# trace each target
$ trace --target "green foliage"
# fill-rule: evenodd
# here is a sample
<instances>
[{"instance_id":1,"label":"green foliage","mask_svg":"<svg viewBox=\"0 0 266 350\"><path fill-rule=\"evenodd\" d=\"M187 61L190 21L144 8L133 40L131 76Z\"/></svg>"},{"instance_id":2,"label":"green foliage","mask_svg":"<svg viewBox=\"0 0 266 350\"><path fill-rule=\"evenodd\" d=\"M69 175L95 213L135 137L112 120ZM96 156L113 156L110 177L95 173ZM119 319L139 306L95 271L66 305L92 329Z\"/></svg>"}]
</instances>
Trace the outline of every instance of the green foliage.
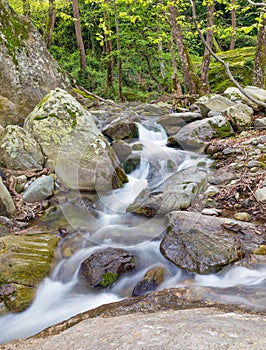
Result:
<instances>
[{"instance_id":1,"label":"green foliage","mask_svg":"<svg viewBox=\"0 0 266 350\"><path fill-rule=\"evenodd\" d=\"M113 283L117 280L118 276L118 274L112 272L108 272L103 274L102 275L102 280L100 284L102 287L107 288L111 286L112 286Z\"/></svg>"}]
</instances>

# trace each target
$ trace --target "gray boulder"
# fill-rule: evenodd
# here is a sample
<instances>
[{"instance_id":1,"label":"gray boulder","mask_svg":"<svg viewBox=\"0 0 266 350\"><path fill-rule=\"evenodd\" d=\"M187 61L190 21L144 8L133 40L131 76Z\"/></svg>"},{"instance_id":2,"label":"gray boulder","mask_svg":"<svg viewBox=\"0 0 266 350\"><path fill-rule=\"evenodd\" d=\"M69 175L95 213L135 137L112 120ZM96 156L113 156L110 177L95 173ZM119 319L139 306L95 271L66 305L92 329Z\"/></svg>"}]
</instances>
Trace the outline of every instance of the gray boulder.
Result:
<instances>
[{"instance_id":1,"label":"gray boulder","mask_svg":"<svg viewBox=\"0 0 266 350\"><path fill-rule=\"evenodd\" d=\"M71 189L76 189L88 191L104 191L122 186L123 182L127 181L127 177L119 165L119 162L115 154L97 127L91 114L85 109L70 95L65 91L59 88L50 92L35 108L25 121L25 129L32 134L42 149L43 154L47 157L46 166L55 170L59 181L62 185Z\"/></svg>"},{"instance_id":2,"label":"gray boulder","mask_svg":"<svg viewBox=\"0 0 266 350\"><path fill-rule=\"evenodd\" d=\"M102 130L102 133L109 138L114 141L114 140L118 140L131 139L138 138L139 133L138 132L138 127L135 121L139 121L139 118L133 112L133 116L130 114L121 113L117 115L108 120L108 124L105 125Z\"/></svg>"},{"instance_id":3,"label":"gray boulder","mask_svg":"<svg viewBox=\"0 0 266 350\"><path fill-rule=\"evenodd\" d=\"M20 127L15 125L10 125L6 127L5 131L0 134L0 166L10 169L18 170L37 169L41 169L44 163L44 157L41 151L40 147L35 140L27 131Z\"/></svg>"},{"instance_id":4,"label":"gray boulder","mask_svg":"<svg viewBox=\"0 0 266 350\"><path fill-rule=\"evenodd\" d=\"M174 113L163 116L159 118L157 122L164 128L168 136L170 136L176 134L182 127L191 122L197 120L201 118L201 114L199 113L189 112L186 112L182 113Z\"/></svg>"},{"instance_id":5,"label":"gray boulder","mask_svg":"<svg viewBox=\"0 0 266 350\"><path fill-rule=\"evenodd\" d=\"M96 252L82 262L81 267L80 265L79 275L81 279L88 287L93 288L106 288L111 286L120 276L126 272L131 271L135 269L134 256L125 250L116 248L108 248L101 251Z\"/></svg>"},{"instance_id":6,"label":"gray boulder","mask_svg":"<svg viewBox=\"0 0 266 350\"><path fill-rule=\"evenodd\" d=\"M235 130L239 132L240 132L250 127L251 127L252 118L253 114L253 109L247 105L240 102L228 108L225 112Z\"/></svg>"},{"instance_id":7,"label":"gray boulder","mask_svg":"<svg viewBox=\"0 0 266 350\"><path fill-rule=\"evenodd\" d=\"M256 233L258 229L257 225L229 219L203 215L195 212L177 212L169 213L169 224L167 232L161 243L160 248L162 254L180 268L189 271L195 272L201 274L205 274L218 271L222 268L245 257L246 254L255 251L264 242L264 238Z\"/></svg>"},{"instance_id":8,"label":"gray boulder","mask_svg":"<svg viewBox=\"0 0 266 350\"><path fill-rule=\"evenodd\" d=\"M225 110L233 105L233 102L231 101L227 98L223 96L215 94L211 95L207 95L200 97L197 101L197 105L199 106L201 114L203 117L207 117L209 113L210 112L214 112L217 114L222 114Z\"/></svg>"},{"instance_id":9,"label":"gray boulder","mask_svg":"<svg viewBox=\"0 0 266 350\"><path fill-rule=\"evenodd\" d=\"M128 156L132 154L132 149L130 145L129 145L125 142L121 140L119 140L112 143L112 147L120 162L122 163Z\"/></svg>"},{"instance_id":10,"label":"gray boulder","mask_svg":"<svg viewBox=\"0 0 266 350\"><path fill-rule=\"evenodd\" d=\"M13 215L16 209L11 196L7 189L3 183L1 176L0 179L0 215L9 217Z\"/></svg>"},{"instance_id":11,"label":"gray boulder","mask_svg":"<svg viewBox=\"0 0 266 350\"><path fill-rule=\"evenodd\" d=\"M67 78L48 52L46 45L37 29L33 25L31 21L25 17L18 15L11 9L6 1L0 0L0 54L1 58L0 63L0 124L4 125L20 123L43 97L52 89L56 87L62 87L71 90L69 82Z\"/></svg>"},{"instance_id":12,"label":"gray boulder","mask_svg":"<svg viewBox=\"0 0 266 350\"><path fill-rule=\"evenodd\" d=\"M23 195L23 199L27 202L36 202L44 200L51 196L52 196L54 189L54 180L51 176L47 176L43 175L34 181L27 189Z\"/></svg>"},{"instance_id":13,"label":"gray boulder","mask_svg":"<svg viewBox=\"0 0 266 350\"><path fill-rule=\"evenodd\" d=\"M206 118L202 120L196 121L186 125L175 135L168 138L168 146L177 146L181 147L186 150L195 150L199 152L203 152L207 145L207 141L213 138L221 138L228 137L234 134L232 127L225 117L221 116L215 116L210 118Z\"/></svg>"},{"instance_id":14,"label":"gray boulder","mask_svg":"<svg viewBox=\"0 0 266 350\"><path fill-rule=\"evenodd\" d=\"M185 209L189 207L195 197L201 190L206 180L206 172L195 167L191 167L174 174L168 178L159 186L152 189L146 189L142 190L133 203L127 209L128 212L132 212L136 214L148 217L151 217L157 214L164 215L174 210Z\"/></svg>"},{"instance_id":15,"label":"gray boulder","mask_svg":"<svg viewBox=\"0 0 266 350\"><path fill-rule=\"evenodd\" d=\"M263 109L263 107L257 104L246 97L238 88L234 87L230 87L225 90L224 93L226 95L231 99L234 100L241 100L257 111ZM246 86L244 89L245 92L259 101L266 103L266 90L255 86Z\"/></svg>"},{"instance_id":16,"label":"gray boulder","mask_svg":"<svg viewBox=\"0 0 266 350\"><path fill-rule=\"evenodd\" d=\"M254 121L254 128L258 130L266 130L266 117L262 118L259 118Z\"/></svg>"}]
</instances>

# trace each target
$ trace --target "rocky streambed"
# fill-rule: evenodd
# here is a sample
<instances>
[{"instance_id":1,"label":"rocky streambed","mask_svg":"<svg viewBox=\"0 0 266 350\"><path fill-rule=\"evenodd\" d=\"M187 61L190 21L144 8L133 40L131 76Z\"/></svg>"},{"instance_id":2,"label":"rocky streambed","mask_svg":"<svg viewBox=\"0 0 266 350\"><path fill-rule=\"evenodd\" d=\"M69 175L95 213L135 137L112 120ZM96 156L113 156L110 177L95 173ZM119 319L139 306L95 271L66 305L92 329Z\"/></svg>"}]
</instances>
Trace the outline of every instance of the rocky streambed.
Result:
<instances>
[{"instance_id":1,"label":"rocky streambed","mask_svg":"<svg viewBox=\"0 0 266 350\"><path fill-rule=\"evenodd\" d=\"M23 127L12 125L2 128L0 135L1 154L0 229L0 307L1 317L2 342L31 335L50 325L102 304L127 299L116 305L125 311L125 302L131 311L158 310L156 304L149 301L157 296L163 300L163 309L172 308L182 308L209 303L234 305L265 313L264 295L266 272L265 210L266 196L265 158L266 148L265 111L255 104L250 105L237 91L230 89L223 96L214 95L202 97L189 108L172 113L172 106L166 103L148 104L126 104L113 107L103 105L89 111L61 88L50 92L27 117ZM247 87L259 99L266 101L265 90ZM172 303L171 293L177 297ZM109 306L101 306L105 310L109 310Z\"/></svg>"}]
</instances>

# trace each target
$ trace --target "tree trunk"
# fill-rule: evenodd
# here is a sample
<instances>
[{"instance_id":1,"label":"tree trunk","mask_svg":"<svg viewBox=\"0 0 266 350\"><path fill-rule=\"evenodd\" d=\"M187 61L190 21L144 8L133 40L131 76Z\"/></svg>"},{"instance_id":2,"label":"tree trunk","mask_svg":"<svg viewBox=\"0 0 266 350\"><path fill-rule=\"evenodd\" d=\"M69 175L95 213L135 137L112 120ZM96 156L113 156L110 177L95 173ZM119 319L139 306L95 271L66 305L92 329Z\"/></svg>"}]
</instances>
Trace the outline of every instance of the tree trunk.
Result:
<instances>
[{"instance_id":1,"label":"tree trunk","mask_svg":"<svg viewBox=\"0 0 266 350\"><path fill-rule=\"evenodd\" d=\"M165 67L164 63L162 59L160 59L160 70L162 78L165 79ZM158 44L158 49L161 55L162 55L163 51L162 41L160 40Z\"/></svg>"},{"instance_id":2,"label":"tree trunk","mask_svg":"<svg viewBox=\"0 0 266 350\"><path fill-rule=\"evenodd\" d=\"M72 0L73 9L74 19L75 30L78 47L78 48L80 55L80 66L81 70L86 70L86 57L84 45L82 35L80 21L80 16L79 11L78 0Z\"/></svg>"},{"instance_id":3,"label":"tree trunk","mask_svg":"<svg viewBox=\"0 0 266 350\"><path fill-rule=\"evenodd\" d=\"M187 48L185 44L182 32L181 27L177 22L178 10L176 6L169 6L170 17L169 22L171 29L171 33L178 50L181 68L184 79L184 82L189 94L196 94L199 89L200 81L194 70Z\"/></svg>"},{"instance_id":4,"label":"tree trunk","mask_svg":"<svg viewBox=\"0 0 266 350\"><path fill-rule=\"evenodd\" d=\"M145 57L147 64L149 73L151 78L156 82L157 86L157 91L160 92L160 83L158 79L153 75L152 71L151 62L150 64L150 59L147 53L144 53L143 56Z\"/></svg>"},{"instance_id":5,"label":"tree trunk","mask_svg":"<svg viewBox=\"0 0 266 350\"><path fill-rule=\"evenodd\" d=\"M55 0L49 0L49 5L47 21L46 28L45 39L47 46L48 50L50 48L52 39L52 35L54 30L55 25L56 13L56 7Z\"/></svg>"},{"instance_id":6,"label":"tree trunk","mask_svg":"<svg viewBox=\"0 0 266 350\"><path fill-rule=\"evenodd\" d=\"M113 49L112 40L111 40L109 32L111 31L110 18L109 10L106 6L104 13L106 27L108 34L105 34L105 48L107 59L107 67L106 80L106 84L105 93L109 93L108 92L111 87L112 90L113 86L114 74L114 59L112 53ZM105 0L106 3L110 2L108 1L110 0Z\"/></svg>"},{"instance_id":7,"label":"tree trunk","mask_svg":"<svg viewBox=\"0 0 266 350\"><path fill-rule=\"evenodd\" d=\"M120 37L119 24L118 17L117 13L116 0L113 0L113 4L115 21L117 44L117 54L118 52L117 62L118 68L117 66L118 72L118 88L120 102L124 100L124 98L122 90L122 69L121 50Z\"/></svg>"},{"instance_id":8,"label":"tree trunk","mask_svg":"<svg viewBox=\"0 0 266 350\"><path fill-rule=\"evenodd\" d=\"M230 45L230 50L234 50L235 46L236 32L236 15L235 0L231 0L231 7L232 5L231 14L231 19L232 31Z\"/></svg>"},{"instance_id":9,"label":"tree trunk","mask_svg":"<svg viewBox=\"0 0 266 350\"><path fill-rule=\"evenodd\" d=\"M201 92L203 94L209 93L210 91L208 76L210 61L211 55L209 50L205 47L202 63L201 70L201 79L202 83ZM213 39L214 33L213 29L214 23L214 12L215 10L213 2L212 4L208 5L207 10L207 18L208 28L209 28L206 35L206 41L211 48L213 47Z\"/></svg>"},{"instance_id":10,"label":"tree trunk","mask_svg":"<svg viewBox=\"0 0 266 350\"><path fill-rule=\"evenodd\" d=\"M182 90L179 80L178 82L177 73L177 65L176 61L174 48L174 44L172 36L171 37L170 48L171 52L172 64L173 71L172 76L172 84L173 92L176 92L178 97L182 95Z\"/></svg>"},{"instance_id":11,"label":"tree trunk","mask_svg":"<svg viewBox=\"0 0 266 350\"><path fill-rule=\"evenodd\" d=\"M265 76L266 54L266 19L265 14L266 10L264 8L262 11L262 21L260 24L259 30L258 31L257 46L256 50L255 59L254 69L252 82L254 86L257 86L263 88L265 87Z\"/></svg>"},{"instance_id":12,"label":"tree trunk","mask_svg":"<svg viewBox=\"0 0 266 350\"><path fill-rule=\"evenodd\" d=\"M30 17L31 14L29 1L27 0L22 0L23 4L23 15L24 15L28 17Z\"/></svg>"}]
</instances>

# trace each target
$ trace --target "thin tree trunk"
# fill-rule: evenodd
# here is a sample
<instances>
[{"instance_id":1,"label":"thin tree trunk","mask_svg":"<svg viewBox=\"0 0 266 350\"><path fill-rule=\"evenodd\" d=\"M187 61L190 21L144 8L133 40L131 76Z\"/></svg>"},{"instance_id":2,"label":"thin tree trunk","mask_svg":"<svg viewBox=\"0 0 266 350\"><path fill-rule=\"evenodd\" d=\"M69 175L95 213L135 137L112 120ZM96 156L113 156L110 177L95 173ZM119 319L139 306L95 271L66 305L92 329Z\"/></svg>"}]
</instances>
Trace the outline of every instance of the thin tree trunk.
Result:
<instances>
[{"instance_id":1,"label":"thin tree trunk","mask_svg":"<svg viewBox=\"0 0 266 350\"><path fill-rule=\"evenodd\" d=\"M234 50L235 46L236 34L236 15L235 0L231 0L231 4L232 8L231 13L231 19L232 31L230 45L230 50Z\"/></svg>"},{"instance_id":2,"label":"thin tree trunk","mask_svg":"<svg viewBox=\"0 0 266 350\"><path fill-rule=\"evenodd\" d=\"M182 32L181 27L176 20L178 16L178 10L176 6L169 6L170 17L169 21L171 29L171 33L174 41L177 47L179 55L180 63L184 79L185 86L190 94L196 94L198 91L200 83L199 79L196 74L193 67L187 48L185 44Z\"/></svg>"},{"instance_id":3,"label":"thin tree trunk","mask_svg":"<svg viewBox=\"0 0 266 350\"><path fill-rule=\"evenodd\" d=\"M113 85L114 77L114 59L112 54L113 50L112 40L110 37L111 27L110 20L109 5L105 7L104 13L105 23L107 31L107 34L105 34L105 48L107 60L106 84L105 93L108 93L109 89L112 89ZM110 0L105 0L105 3L108 4Z\"/></svg>"},{"instance_id":4,"label":"thin tree trunk","mask_svg":"<svg viewBox=\"0 0 266 350\"><path fill-rule=\"evenodd\" d=\"M27 0L22 0L23 6L23 15L26 15L24 16L30 17L31 13L29 1Z\"/></svg>"},{"instance_id":5,"label":"thin tree trunk","mask_svg":"<svg viewBox=\"0 0 266 350\"><path fill-rule=\"evenodd\" d=\"M208 76L210 62L211 56L210 51L205 47L202 63L201 70L201 79L202 83L201 92L204 94L209 93L210 91ZM214 14L215 8L213 3L207 6L207 18L208 28L209 28L206 35L206 41L211 48L213 47L213 40L214 32L213 28L214 24Z\"/></svg>"},{"instance_id":6,"label":"thin tree trunk","mask_svg":"<svg viewBox=\"0 0 266 350\"><path fill-rule=\"evenodd\" d=\"M116 32L117 42L117 54L118 52L117 62L118 68L117 66L118 72L118 88L120 102L124 100L123 92L122 91L122 69L121 50L120 37L119 24L118 17L117 13L116 0L113 0L113 4L115 21Z\"/></svg>"},{"instance_id":7,"label":"thin tree trunk","mask_svg":"<svg viewBox=\"0 0 266 350\"><path fill-rule=\"evenodd\" d=\"M177 93L177 96L181 96L182 94L182 88L179 81L178 82L177 73L177 65L176 61L174 48L174 44L172 36L171 37L170 46L172 62L173 73L172 74L172 85L173 91Z\"/></svg>"},{"instance_id":8,"label":"thin tree trunk","mask_svg":"<svg viewBox=\"0 0 266 350\"><path fill-rule=\"evenodd\" d=\"M257 86L263 88L265 87L265 76L266 54L266 21L265 14L266 10L264 8L262 11L262 21L259 28L258 32L257 45L255 57L255 60L253 76L252 82L254 86Z\"/></svg>"},{"instance_id":9,"label":"thin tree trunk","mask_svg":"<svg viewBox=\"0 0 266 350\"><path fill-rule=\"evenodd\" d=\"M47 46L48 50L50 48L52 39L52 35L54 30L56 17L56 7L55 0L49 0L49 5L47 21L46 28L45 39Z\"/></svg>"},{"instance_id":10,"label":"thin tree trunk","mask_svg":"<svg viewBox=\"0 0 266 350\"><path fill-rule=\"evenodd\" d=\"M165 79L165 67L164 63L162 59L160 59L160 70L162 78ZM163 51L162 42L161 39L158 44L158 49L161 55L162 55Z\"/></svg>"},{"instance_id":11,"label":"thin tree trunk","mask_svg":"<svg viewBox=\"0 0 266 350\"><path fill-rule=\"evenodd\" d=\"M74 19L75 30L78 47L78 48L80 55L80 66L81 70L86 70L86 57L83 39L82 36L80 21L80 16L79 11L78 0L72 0L73 9Z\"/></svg>"},{"instance_id":12,"label":"thin tree trunk","mask_svg":"<svg viewBox=\"0 0 266 350\"><path fill-rule=\"evenodd\" d=\"M151 66L150 59L148 55L149 54L144 53L143 56L145 57L147 64L149 73L151 78L156 82L157 86L157 90L159 93L160 89L160 83L158 79L153 75Z\"/></svg>"}]
</instances>

